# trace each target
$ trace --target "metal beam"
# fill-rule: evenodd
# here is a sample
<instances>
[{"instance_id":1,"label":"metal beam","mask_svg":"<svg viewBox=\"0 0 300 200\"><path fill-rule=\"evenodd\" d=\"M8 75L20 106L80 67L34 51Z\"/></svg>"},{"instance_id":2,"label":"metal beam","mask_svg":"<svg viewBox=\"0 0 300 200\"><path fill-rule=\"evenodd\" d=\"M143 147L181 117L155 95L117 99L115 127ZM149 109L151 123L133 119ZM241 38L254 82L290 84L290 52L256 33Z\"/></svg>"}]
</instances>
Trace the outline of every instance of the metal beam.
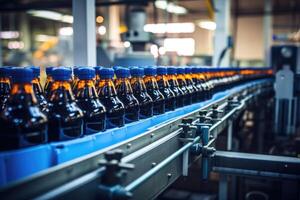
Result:
<instances>
[{"instance_id":1,"label":"metal beam","mask_svg":"<svg viewBox=\"0 0 300 200\"><path fill-rule=\"evenodd\" d=\"M214 3L217 11L215 17L216 15L216 27L214 39L214 47L213 62L213 66L220 67L216 65L219 65L228 67L230 64L230 55L227 51L223 57L222 61L224 62L219 63L219 60L221 56L225 50L228 46L228 38L230 35L230 24L231 0L215 0L215 2Z\"/></svg>"},{"instance_id":2,"label":"metal beam","mask_svg":"<svg viewBox=\"0 0 300 200\"><path fill-rule=\"evenodd\" d=\"M270 15L264 15L263 19L263 23L264 47L265 66L269 66L271 65L271 61L270 54L272 42L273 23L272 16ZM272 12L272 0L265 0L265 3L264 8L265 12Z\"/></svg>"},{"instance_id":3,"label":"metal beam","mask_svg":"<svg viewBox=\"0 0 300 200\"><path fill-rule=\"evenodd\" d=\"M216 152L213 158L213 171L214 171L226 174L230 174L251 176L268 177L279 178L296 179L300 179L300 158L281 156L266 155L245 153L234 152L220 151L216 151Z\"/></svg>"},{"instance_id":4,"label":"metal beam","mask_svg":"<svg viewBox=\"0 0 300 200\"><path fill-rule=\"evenodd\" d=\"M73 15L74 19L73 24L73 53L74 65L83 66L96 66L96 32L95 11L96 13L95 6L95 0L73 0Z\"/></svg>"}]
</instances>

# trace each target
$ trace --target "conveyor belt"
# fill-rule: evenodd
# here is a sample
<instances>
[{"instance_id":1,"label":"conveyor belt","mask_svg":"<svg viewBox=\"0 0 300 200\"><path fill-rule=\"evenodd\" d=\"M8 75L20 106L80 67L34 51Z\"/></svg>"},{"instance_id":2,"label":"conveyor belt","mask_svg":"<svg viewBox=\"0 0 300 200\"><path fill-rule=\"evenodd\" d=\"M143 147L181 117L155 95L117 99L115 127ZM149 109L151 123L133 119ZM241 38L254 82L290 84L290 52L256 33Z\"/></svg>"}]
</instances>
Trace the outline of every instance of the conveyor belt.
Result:
<instances>
[{"instance_id":1,"label":"conveyor belt","mask_svg":"<svg viewBox=\"0 0 300 200\"><path fill-rule=\"evenodd\" d=\"M249 103L253 103L255 99L266 94L272 90L272 80L259 80L239 86L229 90L215 94L212 100L192 105L181 110L175 111L177 115L168 114L162 117L163 120L151 126L147 127L145 131L124 139L124 141L119 141L106 148L49 169L17 183L15 183L1 190L0 195L6 197L6 199L30 199L38 197L41 199L62 197L66 198L87 199L99 198L99 191L95 192L100 184L101 176L105 169L104 167L99 168L99 160L102 160L104 153L115 149L119 149L123 150L125 156L122 160L122 162L135 164L134 170L128 172L125 181L121 184L129 185L140 177L144 177L145 173L159 165L160 163L167 162L152 175L134 186L127 186L133 194L133 199L152 199L172 183L186 170L183 164L183 151L168 162L164 161L177 152L183 145L182 135L183 129L179 127L183 118L191 117L196 124L198 121L198 112L201 110L211 110L213 105L217 104L221 107L225 106L229 97L236 97L243 103L233 112L238 113L245 109ZM214 122L215 126L211 127L212 134L215 138L227 125L227 121L231 118L225 115L223 120ZM194 159L189 159L190 164Z\"/></svg>"}]
</instances>

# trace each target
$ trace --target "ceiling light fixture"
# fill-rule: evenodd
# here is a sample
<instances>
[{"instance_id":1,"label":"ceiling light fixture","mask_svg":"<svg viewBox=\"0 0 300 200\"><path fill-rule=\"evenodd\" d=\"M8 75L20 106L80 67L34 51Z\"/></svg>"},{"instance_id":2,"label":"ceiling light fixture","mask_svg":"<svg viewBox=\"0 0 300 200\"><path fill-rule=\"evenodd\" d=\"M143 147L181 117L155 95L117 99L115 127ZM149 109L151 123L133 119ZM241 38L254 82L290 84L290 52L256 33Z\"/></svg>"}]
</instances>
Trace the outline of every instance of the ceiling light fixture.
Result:
<instances>
[{"instance_id":1,"label":"ceiling light fixture","mask_svg":"<svg viewBox=\"0 0 300 200\"><path fill-rule=\"evenodd\" d=\"M194 55L195 51L195 40L192 38L168 38L164 39L164 48L165 52L176 52L178 55L183 56L190 56Z\"/></svg>"},{"instance_id":2,"label":"ceiling light fixture","mask_svg":"<svg viewBox=\"0 0 300 200\"><path fill-rule=\"evenodd\" d=\"M59 29L59 35L64 36L69 36L73 35L73 28L71 27L63 27Z\"/></svg>"},{"instance_id":3,"label":"ceiling light fixture","mask_svg":"<svg viewBox=\"0 0 300 200\"><path fill-rule=\"evenodd\" d=\"M99 23L99 24L104 22L104 18L101 16L97 16L96 18L96 22Z\"/></svg>"},{"instance_id":4,"label":"ceiling light fixture","mask_svg":"<svg viewBox=\"0 0 300 200\"><path fill-rule=\"evenodd\" d=\"M147 24L144 26L144 30L145 32L158 33L162 34L165 33L192 33L195 31L195 27L194 23L188 22L184 23L170 23L152 24Z\"/></svg>"},{"instance_id":5,"label":"ceiling light fixture","mask_svg":"<svg viewBox=\"0 0 300 200\"><path fill-rule=\"evenodd\" d=\"M31 16L42 18L56 21L60 21L66 23L73 23L73 16L69 15L65 15L57 12L44 10L30 10L26 13L33 15Z\"/></svg>"},{"instance_id":6,"label":"ceiling light fixture","mask_svg":"<svg viewBox=\"0 0 300 200\"><path fill-rule=\"evenodd\" d=\"M51 40L55 40L58 38L55 36L46 35L42 34L39 34L35 36L35 40L39 42L45 42Z\"/></svg>"},{"instance_id":7,"label":"ceiling light fixture","mask_svg":"<svg viewBox=\"0 0 300 200\"><path fill-rule=\"evenodd\" d=\"M19 38L20 34L18 31L1 31L0 34L0 38L3 39L14 39Z\"/></svg>"},{"instance_id":8,"label":"ceiling light fixture","mask_svg":"<svg viewBox=\"0 0 300 200\"><path fill-rule=\"evenodd\" d=\"M216 28L216 23L212 21L200 21L198 24L199 27L204 29L211 30L215 30Z\"/></svg>"},{"instance_id":9,"label":"ceiling light fixture","mask_svg":"<svg viewBox=\"0 0 300 200\"><path fill-rule=\"evenodd\" d=\"M180 6L171 2L169 3L165 0L159 0L155 1L155 7L160 9L165 10L170 13L178 14L180 15L185 14L187 13L187 9L182 6Z\"/></svg>"},{"instance_id":10,"label":"ceiling light fixture","mask_svg":"<svg viewBox=\"0 0 300 200\"><path fill-rule=\"evenodd\" d=\"M105 35L106 31L106 27L105 26L102 26L98 27L98 33L101 35Z\"/></svg>"}]
</instances>

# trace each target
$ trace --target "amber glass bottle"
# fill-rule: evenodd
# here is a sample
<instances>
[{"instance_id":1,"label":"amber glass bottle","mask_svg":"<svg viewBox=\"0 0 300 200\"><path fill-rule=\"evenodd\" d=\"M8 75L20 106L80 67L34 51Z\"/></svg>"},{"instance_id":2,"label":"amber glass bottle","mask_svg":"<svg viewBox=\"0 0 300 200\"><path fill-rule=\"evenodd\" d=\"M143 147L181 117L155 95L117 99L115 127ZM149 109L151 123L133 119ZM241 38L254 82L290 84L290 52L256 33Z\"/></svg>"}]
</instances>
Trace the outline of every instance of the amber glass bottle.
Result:
<instances>
[{"instance_id":1,"label":"amber glass bottle","mask_svg":"<svg viewBox=\"0 0 300 200\"><path fill-rule=\"evenodd\" d=\"M125 123L128 123L139 120L139 114L140 110L138 101L133 94L133 91L131 87L129 77L130 79L130 70L127 68L118 67L115 71L116 76L117 78L115 82L118 97L122 102L124 104L125 110Z\"/></svg>"},{"instance_id":2,"label":"amber glass bottle","mask_svg":"<svg viewBox=\"0 0 300 200\"><path fill-rule=\"evenodd\" d=\"M187 88L187 84L185 78L185 68L181 67L178 67L177 70L177 75L176 77L180 88L184 93L184 106L192 104L192 92L188 86Z\"/></svg>"},{"instance_id":3,"label":"amber glass bottle","mask_svg":"<svg viewBox=\"0 0 300 200\"><path fill-rule=\"evenodd\" d=\"M176 77L177 71L175 67L168 67L167 70L168 78L168 82L170 86L170 87L175 94L176 98L176 106L177 108L185 106L184 105L184 96L185 94L180 88Z\"/></svg>"},{"instance_id":4,"label":"amber glass bottle","mask_svg":"<svg viewBox=\"0 0 300 200\"><path fill-rule=\"evenodd\" d=\"M140 118L143 119L153 116L153 101L149 94L148 95L147 90L145 84L143 80L144 73L144 69L136 67L134 67L130 69L131 76L131 80L130 80L133 91L134 96L136 97L139 102L140 112Z\"/></svg>"},{"instance_id":5,"label":"amber glass bottle","mask_svg":"<svg viewBox=\"0 0 300 200\"><path fill-rule=\"evenodd\" d=\"M120 100L117 95L117 94L113 80L114 74L114 70L110 68L103 68L98 71L99 78L98 89L98 95L102 104L105 106L107 114L106 127L107 129L124 126L125 122L125 109L124 105Z\"/></svg>"},{"instance_id":6,"label":"amber glass bottle","mask_svg":"<svg viewBox=\"0 0 300 200\"><path fill-rule=\"evenodd\" d=\"M148 94L149 94L153 101L153 114L156 115L162 114L165 113L165 99L164 95L160 92L155 76L157 75L156 68L154 67L149 66L149 67L144 68L144 75L145 73L144 79L143 77L145 83Z\"/></svg>"},{"instance_id":7,"label":"amber glass bottle","mask_svg":"<svg viewBox=\"0 0 300 200\"><path fill-rule=\"evenodd\" d=\"M175 94L170 87L167 76L167 68L165 67L158 67L157 70L157 74L156 78L160 92L164 95L165 99L165 105L166 111L171 111L176 109L176 98Z\"/></svg>"},{"instance_id":8,"label":"amber glass bottle","mask_svg":"<svg viewBox=\"0 0 300 200\"><path fill-rule=\"evenodd\" d=\"M100 131L104 131L106 127L106 109L100 101L94 85L95 71L92 67L79 67L77 71L77 77L78 79L74 88L74 94L77 101L78 106L82 109L84 116L84 134L91 134L96 133Z\"/></svg>"},{"instance_id":9,"label":"amber glass bottle","mask_svg":"<svg viewBox=\"0 0 300 200\"><path fill-rule=\"evenodd\" d=\"M51 141L58 141L67 140L83 136L83 112L76 103L75 98L71 89L71 84L70 82L72 73L70 68L58 67L53 69L51 74L54 81L50 88L49 97L49 115L48 113L49 123L48 136Z\"/></svg>"},{"instance_id":10,"label":"amber glass bottle","mask_svg":"<svg viewBox=\"0 0 300 200\"><path fill-rule=\"evenodd\" d=\"M35 94L41 110L43 112L46 114L47 114L49 110L48 109L48 103L44 95L44 93L42 87L40 83L40 67L34 66L30 67L30 68L33 72L33 78L32 82L33 88Z\"/></svg>"},{"instance_id":11,"label":"amber glass bottle","mask_svg":"<svg viewBox=\"0 0 300 200\"><path fill-rule=\"evenodd\" d=\"M192 99L192 103L196 103L197 102L201 100L198 97L198 91L200 94L201 90L198 90L198 89L195 85L192 79L192 68L190 67L185 67L185 75L184 75L186 82L187 86L191 92Z\"/></svg>"},{"instance_id":12,"label":"amber glass bottle","mask_svg":"<svg viewBox=\"0 0 300 200\"><path fill-rule=\"evenodd\" d=\"M12 69L12 88L5 109L1 112L0 117L0 149L3 150L17 149L44 143L47 142L47 117L42 113L40 109L36 98L34 92L32 85L33 73L31 69L27 68L22 68L18 67Z\"/></svg>"}]
</instances>

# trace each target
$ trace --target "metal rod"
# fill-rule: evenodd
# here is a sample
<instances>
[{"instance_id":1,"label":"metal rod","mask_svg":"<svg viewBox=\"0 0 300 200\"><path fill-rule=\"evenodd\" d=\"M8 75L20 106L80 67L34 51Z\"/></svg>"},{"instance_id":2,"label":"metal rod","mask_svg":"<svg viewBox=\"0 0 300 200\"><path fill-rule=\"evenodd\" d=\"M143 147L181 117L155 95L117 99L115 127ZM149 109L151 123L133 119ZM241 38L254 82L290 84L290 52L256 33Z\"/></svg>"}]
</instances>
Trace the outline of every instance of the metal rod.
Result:
<instances>
[{"instance_id":1,"label":"metal rod","mask_svg":"<svg viewBox=\"0 0 300 200\"><path fill-rule=\"evenodd\" d=\"M178 157L180 155L186 151L194 144L200 141L200 137L198 135L193 141L188 143L160 163L146 173L142 176L134 181L130 184L125 187L125 190L130 191L132 191L155 174L162 168Z\"/></svg>"},{"instance_id":2,"label":"metal rod","mask_svg":"<svg viewBox=\"0 0 300 200\"><path fill-rule=\"evenodd\" d=\"M182 170L182 175L184 176L188 176L188 168L189 154L189 150L188 150L184 152L183 155L183 160L182 165L183 163Z\"/></svg>"},{"instance_id":3,"label":"metal rod","mask_svg":"<svg viewBox=\"0 0 300 200\"><path fill-rule=\"evenodd\" d=\"M230 119L228 123L227 138L227 150L231 150L232 148L232 141L233 127L233 121L231 120Z\"/></svg>"}]
</instances>

